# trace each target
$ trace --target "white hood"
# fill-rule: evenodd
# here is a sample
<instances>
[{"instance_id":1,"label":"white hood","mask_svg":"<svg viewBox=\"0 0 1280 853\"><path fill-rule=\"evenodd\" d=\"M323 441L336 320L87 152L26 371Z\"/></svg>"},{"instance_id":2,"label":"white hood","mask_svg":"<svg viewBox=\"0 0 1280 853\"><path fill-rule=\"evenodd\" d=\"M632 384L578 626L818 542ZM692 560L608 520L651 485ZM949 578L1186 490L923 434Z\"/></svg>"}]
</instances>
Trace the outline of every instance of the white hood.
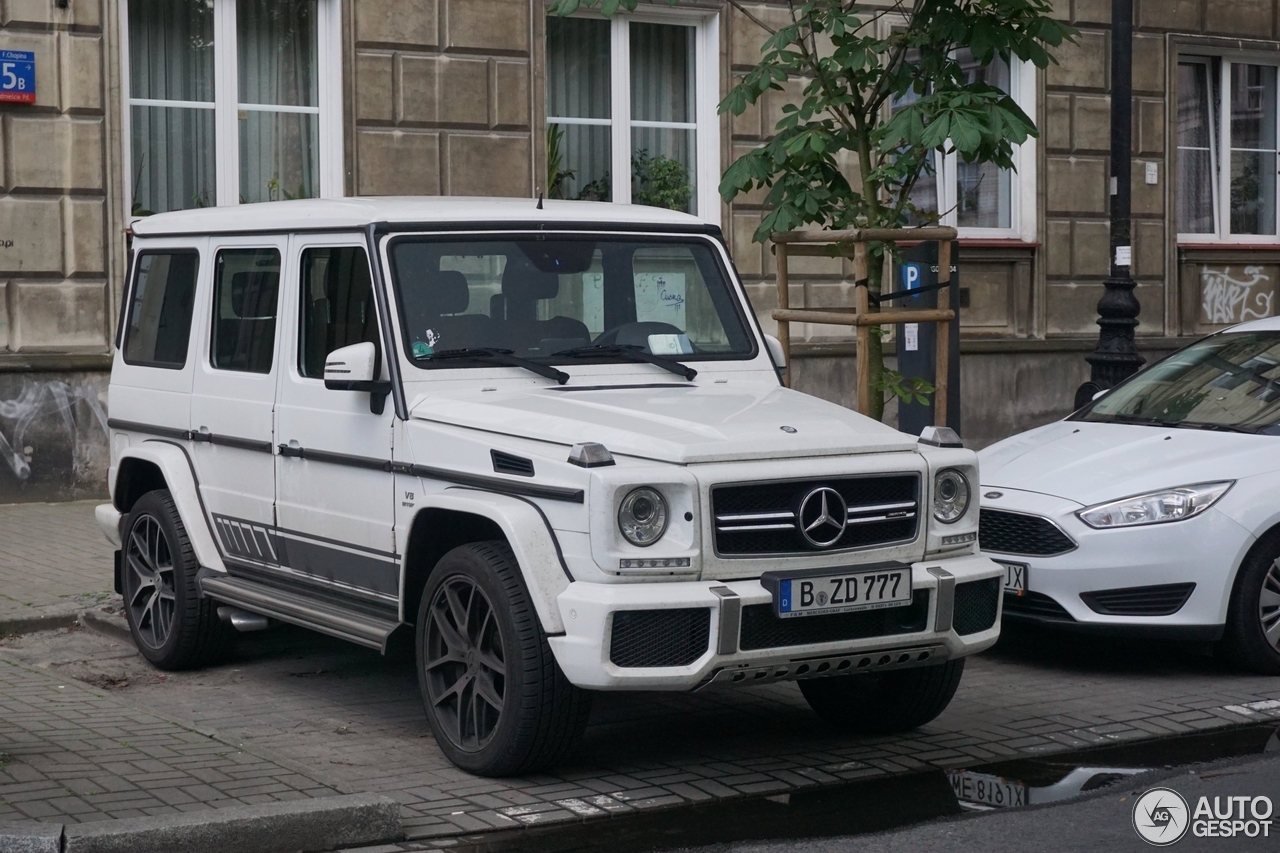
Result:
<instances>
[{"instance_id":1,"label":"white hood","mask_svg":"<svg viewBox=\"0 0 1280 853\"><path fill-rule=\"evenodd\" d=\"M553 388L432 393L413 408L412 417L422 420L512 435L569 446L581 442L599 442L615 453L680 464L716 461L913 451L917 439L834 404L781 387L739 387L731 389L714 385L664 386L595 389Z\"/></svg>"},{"instance_id":2,"label":"white hood","mask_svg":"<svg viewBox=\"0 0 1280 853\"><path fill-rule=\"evenodd\" d=\"M1061 421L1009 438L979 452L982 486L1023 490L1064 498L1084 506L1154 490L1216 480L1239 479L1280 469L1280 437L1134 425Z\"/></svg>"}]
</instances>

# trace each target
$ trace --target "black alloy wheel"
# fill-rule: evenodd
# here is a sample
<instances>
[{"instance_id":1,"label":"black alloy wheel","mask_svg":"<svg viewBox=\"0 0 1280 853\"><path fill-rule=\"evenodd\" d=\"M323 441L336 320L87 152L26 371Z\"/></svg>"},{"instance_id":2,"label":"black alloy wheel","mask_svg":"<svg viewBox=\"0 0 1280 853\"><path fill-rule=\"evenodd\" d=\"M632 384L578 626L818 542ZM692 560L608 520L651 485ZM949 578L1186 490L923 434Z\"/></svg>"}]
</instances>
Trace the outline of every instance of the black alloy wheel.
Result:
<instances>
[{"instance_id":1,"label":"black alloy wheel","mask_svg":"<svg viewBox=\"0 0 1280 853\"><path fill-rule=\"evenodd\" d=\"M492 740L502 714L507 677L503 638L490 601L479 587L464 575L454 575L439 586L429 609L426 630L426 659L423 665L427 697L451 742L459 748L471 752L481 749Z\"/></svg>"},{"instance_id":2,"label":"black alloy wheel","mask_svg":"<svg viewBox=\"0 0 1280 853\"><path fill-rule=\"evenodd\" d=\"M202 666L224 657L234 643L236 631L218 619L214 602L201 596L198 581L199 564L171 494L166 490L155 490L140 497L129 513L122 535L122 587L125 613L135 645L148 661L161 669L178 670Z\"/></svg>"}]
</instances>

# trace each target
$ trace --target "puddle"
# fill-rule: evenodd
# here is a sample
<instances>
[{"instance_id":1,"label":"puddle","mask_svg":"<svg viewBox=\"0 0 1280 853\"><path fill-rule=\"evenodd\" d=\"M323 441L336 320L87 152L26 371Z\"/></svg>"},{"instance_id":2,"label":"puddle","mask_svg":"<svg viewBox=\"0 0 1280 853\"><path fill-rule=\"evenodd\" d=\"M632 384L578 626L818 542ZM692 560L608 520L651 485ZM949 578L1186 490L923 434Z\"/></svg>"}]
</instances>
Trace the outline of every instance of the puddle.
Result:
<instances>
[{"instance_id":1,"label":"puddle","mask_svg":"<svg viewBox=\"0 0 1280 853\"><path fill-rule=\"evenodd\" d=\"M957 769L878 778L816 789L802 789L776 795L744 798L609 818L606 832L598 819L572 825L459 837L449 850L464 853L641 853L755 840L820 838L886 831L971 810L1013 808L1069 799L1146 771L1228 758L1280 751L1280 730L1273 724L1261 724L1139 742L1096 747L1040 758L1020 759Z\"/></svg>"}]
</instances>

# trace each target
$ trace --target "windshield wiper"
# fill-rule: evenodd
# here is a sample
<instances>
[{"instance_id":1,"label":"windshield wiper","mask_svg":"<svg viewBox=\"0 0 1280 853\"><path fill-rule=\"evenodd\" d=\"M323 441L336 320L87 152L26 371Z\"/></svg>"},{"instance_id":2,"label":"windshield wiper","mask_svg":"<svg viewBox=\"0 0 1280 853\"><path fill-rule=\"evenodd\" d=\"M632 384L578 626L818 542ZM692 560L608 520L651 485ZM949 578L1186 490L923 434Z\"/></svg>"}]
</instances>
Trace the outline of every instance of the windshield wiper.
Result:
<instances>
[{"instance_id":1,"label":"windshield wiper","mask_svg":"<svg viewBox=\"0 0 1280 853\"><path fill-rule=\"evenodd\" d=\"M697 371L671 358L653 355L640 346L628 346L603 344L576 347L556 352L552 355L575 358L598 356L619 356L633 361L651 364L691 381L697 376Z\"/></svg>"},{"instance_id":2,"label":"windshield wiper","mask_svg":"<svg viewBox=\"0 0 1280 853\"><path fill-rule=\"evenodd\" d=\"M1169 426L1210 431L1229 432L1254 435L1258 434L1256 430L1244 428L1226 424L1222 424L1198 422L1182 421L1166 424Z\"/></svg>"},{"instance_id":3,"label":"windshield wiper","mask_svg":"<svg viewBox=\"0 0 1280 853\"><path fill-rule=\"evenodd\" d=\"M1230 425L1188 421L1164 420L1156 418L1143 418L1127 415L1103 416L1108 419L1098 422L1149 426L1175 429L1182 428L1256 435L1258 431Z\"/></svg>"},{"instance_id":4,"label":"windshield wiper","mask_svg":"<svg viewBox=\"0 0 1280 853\"><path fill-rule=\"evenodd\" d=\"M524 368L538 375L554 380L561 385L566 384L570 378L569 374L550 366L514 355L511 350L481 347L444 350L416 357L415 360L428 362L440 360L463 359L486 360L509 366Z\"/></svg>"}]
</instances>

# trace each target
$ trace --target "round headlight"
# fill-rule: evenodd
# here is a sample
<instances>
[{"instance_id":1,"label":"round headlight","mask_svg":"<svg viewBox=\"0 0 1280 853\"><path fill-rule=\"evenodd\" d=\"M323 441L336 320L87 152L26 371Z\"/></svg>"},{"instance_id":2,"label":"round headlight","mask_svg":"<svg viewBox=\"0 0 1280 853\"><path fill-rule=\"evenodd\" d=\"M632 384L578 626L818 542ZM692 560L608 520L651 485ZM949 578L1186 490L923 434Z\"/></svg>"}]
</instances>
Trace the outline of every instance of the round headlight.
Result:
<instances>
[{"instance_id":1,"label":"round headlight","mask_svg":"<svg viewBox=\"0 0 1280 853\"><path fill-rule=\"evenodd\" d=\"M649 487L642 487L633 490L626 495L621 503L618 516L619 529L627 540L634 545L644 547L652 544L662 537L667 527L668 509L665 499L657 490Z\"/></svg>"},{"instance_id":2,"label":"round headlight","mask_svg":"<svg viewBox=\"0 0 1280 853\"><path fill-rule=\"evenodd\" d=\"M962 473L955 469L947 469L937 473L934 484L933 515L937 521L947 524L954 523L964 515L968 507L970 498L970 489L968 481Z\"/></svg>"}]
</instances>

